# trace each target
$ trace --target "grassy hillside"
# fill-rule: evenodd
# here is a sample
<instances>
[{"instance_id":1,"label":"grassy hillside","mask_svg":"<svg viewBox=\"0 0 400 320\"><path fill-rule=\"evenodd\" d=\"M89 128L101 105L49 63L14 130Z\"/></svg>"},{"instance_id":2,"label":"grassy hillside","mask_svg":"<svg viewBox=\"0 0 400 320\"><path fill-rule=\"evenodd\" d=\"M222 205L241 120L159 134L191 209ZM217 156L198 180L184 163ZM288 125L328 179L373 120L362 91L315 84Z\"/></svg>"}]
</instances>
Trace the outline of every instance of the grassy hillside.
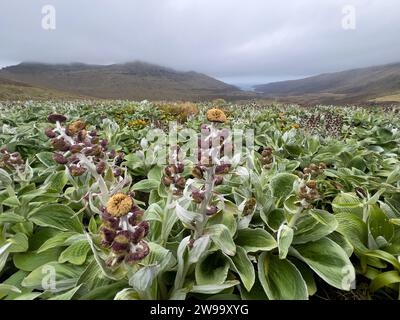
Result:
<instances>
[{"instance_id":1,"label":"grassy hillside","mask_svg":"<svg viewBox=\"0 0 400 320\"><path fill-rule=\"evenodd\" d=\"M4 101L7 100L57 100L77 99L82 97L75 95L46 88L37 87L24 83L0 78L0 100Z\"/></svg>"},{"instance_id":2,"label":"grassy hillside","mask_svg":"<svg viewBox=\"0 0 400 320\"><path fill-rule=\"evenodd\" d=\"M241 91L237 88L203 74L192 72L182 72L160 66L139 62L119 64L105 66L80 64L54 65L31 63L23 63L19 65L5 68L0 71L1 77L34 85L72 93L74 94L106 99L125 99L140 100L144 99L157 100L204 100L217 98L234 99L247 98L248 94Z\"/></svg>"},{"instance_id":3,"label":"grassy hillside","mask_svg":"<svg viewBox=\"0 0 400 320\"><path fill-rule=\"evenodd\" d=\"M400 103L400 91L399 93L390 95L384 96L374 99L372 99L373 102L382 103Z\"/></svg>"},{"instance_id":4,"label":"grassy hillside","mask_svg":"<svg viewBox=\"0 0 400 320\"><path fill-rule=\"evenodd\" d=\"M272 96L284 100L291 98L301 102L300 100L316 101L320 103L348 103L364 101L398 93L400 89L400 63L386 65L345 71L334 73L324 74L299 80L285 81L256 86L256 91L261 93L268 97Z\"/></svg>"}]
</instances>

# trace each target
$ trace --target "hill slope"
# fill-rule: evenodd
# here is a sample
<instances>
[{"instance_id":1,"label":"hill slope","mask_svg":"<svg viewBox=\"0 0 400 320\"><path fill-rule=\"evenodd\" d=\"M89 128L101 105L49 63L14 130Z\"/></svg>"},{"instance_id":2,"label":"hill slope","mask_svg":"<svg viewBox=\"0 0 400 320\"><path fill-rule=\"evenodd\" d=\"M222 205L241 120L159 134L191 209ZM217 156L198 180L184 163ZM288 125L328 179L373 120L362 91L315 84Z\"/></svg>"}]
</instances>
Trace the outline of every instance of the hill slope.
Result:
<instances>
[{"instance_id":1,"label":"hill slope","mask_svg":"<svg viewBox=\"0 0 400 320\"><path fill-rule=\"evenodd\" d=\"M0 79L0 101L11 100L62 100L80 99L82 97L55 90L45 88L37 87L24 83L1 78Z\"/></svg>"},{"instance_id":2,"label":"hill slope","mask_svg":"<svg viewBox=\"0 0 400 320\"><path fill-rule=\"evenodd\" d=\"M174 100L178 99L201 100L216 98L229 98L233 96L241 97L243 93L237 88L200 73L192 72L181 72L159 66L141 62L107 65L68 64L56 65L33 63L24 63L14 66L3 68L0 72L0 77L62 91L69 92L74 94L107 99L133 99L138 100L145 99L160 100L167 99Z\"/></svg>"},{"instance_id":3,"label":"hill slope","mask_svg":"<svg viewBox=\"0 0 400 320\"><path fill-rule=\"evenodd\" d=\"M400 63L397 63L380 66L370 67L320 75L298 80L286 81L255 86L256 91L268 97L279 97L291 100L306 100L324 103L348 103L364 101L390 95L397 94L400 90Z\"/></svg>"}]
</instances>

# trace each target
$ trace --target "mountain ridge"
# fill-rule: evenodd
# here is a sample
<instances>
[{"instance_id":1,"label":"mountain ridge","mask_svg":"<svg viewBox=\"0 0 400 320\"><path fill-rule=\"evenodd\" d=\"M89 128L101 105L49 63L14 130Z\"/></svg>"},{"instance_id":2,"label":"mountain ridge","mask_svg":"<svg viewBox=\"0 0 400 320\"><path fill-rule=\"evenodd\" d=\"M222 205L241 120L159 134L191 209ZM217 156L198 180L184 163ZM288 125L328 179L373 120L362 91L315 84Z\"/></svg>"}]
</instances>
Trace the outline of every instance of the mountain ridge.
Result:
<instances>
[{"instance_id":1,"label":"mountain ridge","mask_svg":"<svg viewBox=\"0 0 400 320\"><path fill-rule=\"evenodd\" d=\"M272 83L255 86L256 92L260 93L265 97L278 97L282 99L298 97L311 98L310 95L317 100L319 95L321 102L328 102L332 101L343 102L366 101L383 96L387 96L400 93L400 62L376 66L347 70L331 73L325 73L318 75L301 79L276 82Z\"/></svg>"},{"instance_id":2,"label":"mountain ridge","mask_svg":"<svg viewBox=\"0 0 400 320\"><path fill-rule=\"evenodd\" d=\"M121 64L97 65L80 63L58 64L53 64L30 62L24 62L14 66L6 67L0 70L0 77L29 84L86 96L103 99L129 99L136 100L140 99L173 100L181 99L196 100L204 100L218 98L244 97L248 94L241 91L236 86L230 85L201 73L190 71L178 71L174 69L140 61L134 61Z\"/></svg>"}]
</instances>

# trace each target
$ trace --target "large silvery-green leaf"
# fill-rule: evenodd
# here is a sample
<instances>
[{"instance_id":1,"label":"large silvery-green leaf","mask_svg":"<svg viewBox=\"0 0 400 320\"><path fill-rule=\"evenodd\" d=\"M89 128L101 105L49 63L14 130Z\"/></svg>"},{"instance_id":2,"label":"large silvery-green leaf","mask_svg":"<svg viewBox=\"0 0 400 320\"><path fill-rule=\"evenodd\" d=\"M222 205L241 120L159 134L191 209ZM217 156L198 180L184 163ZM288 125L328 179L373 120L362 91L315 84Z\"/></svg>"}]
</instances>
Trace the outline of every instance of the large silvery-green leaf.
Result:
<instances>
[{"instance_id":1,"label":"large silvery-green leaf","mask_svg":"<svg viewBox=\"0 0 400 320\"><path fill-rule=\"evenodd\" d=\"M41 162L47 167L52 167L57 164L56 163L53 159L53 153L51 152L41 152L37 154L36 155L36 156L40 161Z\"/></svg>"},{"instance_id":2,"label":"large silvery-green leaf","mask_svg":"<svg viewBox=\"0 0 400 320\"><path fill-rule=\"evenodd\" d=\"M6 243L0 247L0 272L1 272L5 265L7 261L9 254L8 250L7 250L11 245L11 243Z\"/></svg>"},{"instance_id":3,"label":"large silvery-green leaf","mask_svg":"<svg viewBox=\"0 0 400 320\"><path fill-rule=\"evenodd\" d=\"M171 252L165 248L155 243L151 242L149 244L149 255L144 259L140 263L142 267L140 268L130 277L129 282L130 285L139 292L143 292L149 289L156 277L160 274L166 270L168 270L177 263Z\"/></svg>"},{"instance_id":4,"label":"large silvery-green leaf","mask_svg":"<svg viewBox=\"0 0 400 320\"><path fill-rule=\"evenodd\" d=\"M146 179L138 182L131 187L131 190L138 191L147 192L147 193L158 188L160 184L160 181L158 180L154 180Z\"/></svg>"},{"instance_id":5,"label":"large silvery-green leaf","mask_svg":"<svg viewBox=\"0 0 400 320\"><path fill-rule=\"evenodd\" d=\"M263 252L258 259L258 276L264 290L270 300L308 300L308 293L307 286L299 270L287 259L282 260L278 257L272 254L270 254Z\"/></svg>"},{"instance_id":6,"label":"large silvery-green leaf","mask_svg":"<svg viewBox=\"0 0 400 320\"><path fill-rule=\"evenodd\" d=\"M229 261L220 251L216 251L210 253L202 259L196 264L195 271L196 285L216 284L221 284L225 282L228 273L229 267Z\"/></svg>"},{"instance_id":7,"label":"large silvery-green leaf","mask_svg":"<svg viewBox=\"0 0 400 320\"><path fill-rule=\"evenodd\" d=\"M29 214L29 220L36 224L40 226L47 227L51 227L63 231L74 231L81 232L83 231L82 226L77 216L75 216L75 213L72 209L65 205L57 204L48 204L50 205L45 205L35 210Z\"/></svg>"},{"instance_id":8,"label":"large silvery-green leaf","mask_svg":"<svg viewBox=\"0 0 400 320\"><path fill-rule=\"evenodd\" d=\"M47 178L43 185L48 189L53 190L57 192L62 192L64 188L68 181L68 177L65 171L60 171L54 173Z\"/></svg>"},{"instance_id":9,"label":"large silvery-green leaf","mask_svg":"<svg viewBox=\"0 0 400 320\"><path fill-rule=\"evenodd\" d=\"M236 254L232 257L228 257L231 263L231 267L239 276L243 284L247 291L251 290L255 282L255 269L246 252L242 247L238 246L236 248Z\"/></svg>"},{"instance_id":10,"label":"large silvery-green leaf","mask_svg":"<svg viewBox=\"0 0 400 320\"><path fill-rule=\"evenodd\" d=\"M222 251L223 252L228 255L231 256L235 255L236 249L236 247L228 228L224 225L220 224L215 224L217 225L212 225L206 228L204 232L205 234L209 235L217 247L219 247Z\"/></svg>"},{"instance_id":11,"label":"large silvery-green leaf","mask_svg":"<svg viewBox=\"0 0 400 320\"><path fill-rule=\"evenodd\" d=\"M9 212L0 214L0 224L9 223L20 223L25 221L24 217L21 216L14 213L7 213Z\"/></svg>"},{"instance_id":12,"label":"large silvery-green leaf","mask_svg":"<svg viewBox=\"0 0 400 320\"><path fill-rule=\"evenodd\" d=\"M82 285L82 284L73 288L62 294L57 295L49 299L50 300L71 300L73 297L81 287Z\"/></svg>"},{"instance_id":13,"label":"large silvery-green leaf","mask_svg":"<svg viewBox=\"0 0 400 320\"><path fill-rule=\"evenodd\" d=\"M273 236L263 229L242 229L244 230L239 230L237 236L235 240L236 245L240 246L248 252L269 251L277 247L277 243Z\"/></svg>"},{"instance_id":14,"label":"large silvery-green leaf","mask_svg":"<svg viewBox=\"0 0 400 320\"><path fill-rule=\"evenodd\" d=\"M332 202L332 207L334 212L337 213L341 213L343 212L355 214L362 216L363 206L362 202L360 200L355 193L342 193L335 197Z\"/></svg>"},{"instance_id":15,"label":"large silvery-green leaf","mask_svg":"<svg viewBox=\"0 0 400 320\"><path fill-rule=\"evenodd\" d=\"M27 251L29 246L28 242L28 238L25 234L21 233L17 233L8 239L7 242L11 243L11 245L8 249L8 252L12 253L23 252Z\"/></svg>"},{"instance_id":16,"label":"large silvery-green leaf","mask_svg":"<svg viewBox=\"0 0 400 320\"><path fill-rule=\"evenodd\" d=\"M175 212L179 219L189 228L194 229L193 224L197 223L201 223L204 219L203 215L199 213L188 210L183 207L178 203L177 202Z\"/></svg>"},{"instance_id":17,"label":"large silvery-green leaf","mask_svg":"<svg viewBox=\"0 0 400 320\"><path fill-rule=\"evenodd\" d=\"M278 232L278 236L277 234L278 241L279 257L281 259L285 259L287 255L289 249L291 245L293 240L293 236L294 232L293 229L288 226L284 224L279 228Z\"/></svg>"},{"instance_id":18,"label":"large silvery-green leaf","mask_svg":"<svg viewBox=\"0 0 400 320\"><path fill-rule=\"evenodd\" d=\"M12 285L6 284L0 284L0 296L4 296L9 294L10 293L21 293L21 290L17 287Z\"/></svg>"},{"instance_id":19,"label":"large silvery-green leaf","mask_svg":"<svg viewBox=\"0 0 400 320\"><path fill-rule=\"evenodd\" d=\"M193 286L191 290L190 291L194 293L211 294L215 294L239 284L239 282L235 280L231 280L225 282L221 284L215 284L197 285Z\"/></svg>"},{"instance_id":20,"label":"large silvery-green leaf","mask_svg":"<svg viewBox=\"0 0 400 320\"><path fill-rule=\"evenodd\" d=\"M27 271L32 271L40 266L50 262L57 261L60 254L62 250L59 248L53 248L43 252L39 253L36 251L32 251L21 253L15 254L13 257L13 261L16 267L22 270Z\"/></svg>"},{"instance_id":21,"label":"large silvery-green leaf","mask_svg":"<svg viewBox=\"0 0 400 320\"><path fill-rule=\"evenodd\" d=\"M5 170L0 168L0 183L1 181L4 185L8 186L6 185L11 185L13 181L12 180L9 174Z\"/></svg>"},{"instance_id":22,"label":"large silvery-green leaf","mask_svg":"<svg viewBox=\"0 0 400 320\"><path fill-rule=\"evenodd\" d=\"M54 236L45 241L39 248L37 251L39 253L43 252L52 248L53 248L61 246L66 246L68 245L64 242L69 238L75 235L79 234L75 232L59 232Z\"/></svg>"},{"instance_id":23,"label":"large silvery-green leaf","mask_svg":"<svg viewBox=\"0 0 400 320\"><path fill-rule=\"evenodd\" d=\"M80 240L82 241L75 242L62 252L58 260L60 263L69 262L76 265L82 265L86 260L87 255L90 250L90 245L87 240Z\"/></svg>"},{"instance_id":24,"label":"large silvery-green leaf","mask_svg":"<svg viewBox=\"0 0 400 320\"><path fill-rule=\"evenodd\" d=\"M285 198L291 193L293 189L293 185L296 180L298 180L298 176L294 175L295 174L283 173L279 173L271 179L270 183L270 187L272 192L273 197L280 198Z\"/></svg>"},{"instance_id":25,"label":"large silvery-green leaf","mask_svg":"<svg viewBox=\"0 0 400 320\"><path fill-rule=\"evenodd\" d=\"M322 210L313 209L308 211L306 216L302 218L297 222L293 241L294 244L301 244L306 243L310 241L315 241L320 239L326 236L335 231L338 225L334 215L326 211Z\"/></svg>"},{"instance_id":26,"label":"large silvery-green leaf","mask_svg":"<svg viewBox=\"0 0 400 320\"><path fill-rule=\"evenodd\" d=\"M205 254L210 245L210 238L207 234L195 240L191 249L189 252L189 262L190 264L197 263L201 257Z\"/></svg>"},{"instance_id":27,"label":"large silvery-green leaf","mask_svg":"<svg viewBox=\"0 0 400 320\"><path fill-rule=\"evenodd\" d=\"M337 244L333 241L327 238L323 238L317 241L295 246L291 248L291 253L304 262L317 274L330 285L343 290L350 290L351 284L355 277L355 271L345 251Z\"/></svg>"},{"instance_id":28,"label":"large silvery-green leaf","mask_svg":"<svg viewBox=\"0 0 400 320\"><path fill-rule=\"evenodd\" d=\"M394 271L390 271L378 274L371 282L370 287L370 289L373 293L383 287L391 285L400 283L400 275L398 271L396 270L392 270Z\"/></svg>"},{"instance_id":29,"label":"large silvery-green leaf","mask_svg":"<svg viewBox=\"0 0 400 320\"><path fill-rule=\"evenodd\" d=\"M374 239L377 239L378 237L382 237L388 242L393 238L394 234L394 224L390 223L389 219L383 211L376 205L371 205L369 208L369 217L368 222L369 230Z\"/></svg>"},{"instance_id":30,"label":"large silvery-green leaf","mask_svg":"<svg viewBox=\"0 0 400 320\"><path fill-rule=\"evenodd\" d=\"M76 266L68 264L60 264L56 262L52 262L47 264L46 264L39 267L30 273L22 282L22 286L29 288L40 290L50 290L54 292L58 292L72 288L76 285L80 275L84 270L84 268L80 266Z\"/></svg>"},{"instance_id":31,"label":"large silvery-green leaf","mask_svg":"<svg viewBox=\"0 0 400 320\"><path fill-rule=\"evenodd\" d=\"M363 252L368 250L367 245L368 234L367 225L357 216L352 214L346 213L335 214L336 221L337 219L338 225L336 231L344 236L353 247L356 252Z\"/></svg>"},{"instance_id":32,"label":"large silvery-green leaf","mask_svg":"<svg viewBox=\"0 0 400 320\"><path fill-rule=\"evenodd\" d=\"M229 230L231 235L232 235L233 237L236 232L237 228L236 215L237 217L240 213L236 205L228 201L224 204L224 208L221 211L209 218L207 225L222 224L226 226Z\"/></svg>"}]
</instances>

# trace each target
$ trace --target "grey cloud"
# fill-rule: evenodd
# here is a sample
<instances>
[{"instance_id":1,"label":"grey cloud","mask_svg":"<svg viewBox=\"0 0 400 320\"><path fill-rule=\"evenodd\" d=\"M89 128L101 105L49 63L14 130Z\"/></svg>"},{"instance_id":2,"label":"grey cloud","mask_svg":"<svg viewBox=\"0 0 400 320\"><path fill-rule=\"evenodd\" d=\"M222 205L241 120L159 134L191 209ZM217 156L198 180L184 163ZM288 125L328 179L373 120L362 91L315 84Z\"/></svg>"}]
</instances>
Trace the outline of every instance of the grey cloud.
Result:
<instances>
[{"instance_id":1,"label":"grey cloud","mask_svg":"<svg viewBox=\"0 0 400 320\"><path fill-rule=\"evenodd\" d=\"M393 62L400 59L400 42L397 37L400 26L400 4L398 0L298 0L294 1L252 0L86 0L78 1L54 0L2 0L0 4L0 66L25 61L58 62L81 62L105 64L129 61L138 59L168 66L183 70L194 70L224 78L290 78L356 67ZM57 17L57 28L53 31L46 31L41 28L41 7L47 4L55 5ZM356 30L343 30L341 23L343 17L342 8L346 5L354 5L356 9L357 25Z\"/></svg>"}]
</instances>

